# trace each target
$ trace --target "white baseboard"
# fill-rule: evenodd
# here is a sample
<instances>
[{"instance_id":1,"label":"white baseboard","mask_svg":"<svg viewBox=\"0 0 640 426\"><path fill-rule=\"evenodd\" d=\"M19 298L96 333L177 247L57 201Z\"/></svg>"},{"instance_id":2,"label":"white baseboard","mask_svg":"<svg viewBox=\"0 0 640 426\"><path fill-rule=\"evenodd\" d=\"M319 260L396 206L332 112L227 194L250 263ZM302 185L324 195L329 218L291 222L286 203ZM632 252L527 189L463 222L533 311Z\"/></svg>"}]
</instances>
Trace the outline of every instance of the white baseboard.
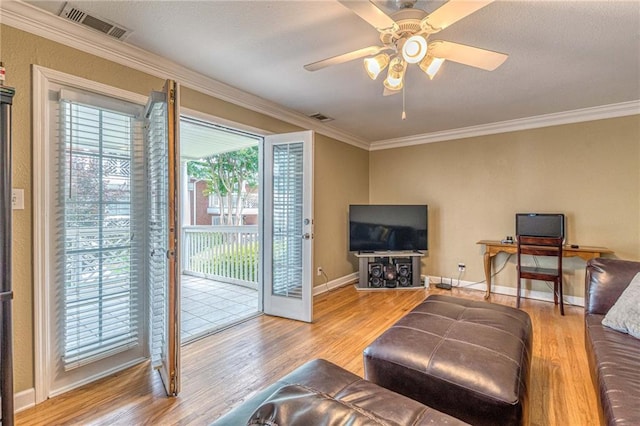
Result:
<instances>
[{"instance_id":1,"label":"white baseboard","mask_svg":"<svg viewBox=\"0 0 640 426\"><path fill-rule=\"evenodd\" d=\"M316 286L313 289L313 295L316 296L336 288L341 287L354 282L358 281L359 277L357 272L349 274L327 282L327 283Z\"/></svg>"},{"instance_id":2,"label":"white baseboard","mask_svg":"<svg viewBox=\"0 0 640 426\"><path fill-rule=\"evenodd\" d=\"M523 289L521 293L521 297L535 300L548 301L553 302L553 291L538 291ZM486 292L486 284L460 280L458 286L458 281L454 279L454 287L459 287ZM492 284L491 291L492 293L504 295L516 296L516 288L514 287L503 286ZM580 297L568 295L564 295L564 303L584 307L584 297ZM440 277L425 276L424 278L428 279L428 282L439 282Z\"/></svg>"},{"instance_id":3,"label":"white baseboard","mask_svg":"<svg viewBox=\"0 0 640 426\"><path fill-rule=\"evenodd\" d=\"M35 388L29 388L29 389L16 393L14 396L15 411L19 412L35 406Z\"/></svg>"},{"instance_id":4,"label":"white baseboard","mask_svg":"<svg viewBox=\"0 0 640 426\"><path fill-rule=\"evenodd\" d=\"M30 388L28 389L14 394L14 410L16 413L31 408L35 406L35 388ZM2 423L0 417L0 424Z\"/></svg>"}]
</instances>

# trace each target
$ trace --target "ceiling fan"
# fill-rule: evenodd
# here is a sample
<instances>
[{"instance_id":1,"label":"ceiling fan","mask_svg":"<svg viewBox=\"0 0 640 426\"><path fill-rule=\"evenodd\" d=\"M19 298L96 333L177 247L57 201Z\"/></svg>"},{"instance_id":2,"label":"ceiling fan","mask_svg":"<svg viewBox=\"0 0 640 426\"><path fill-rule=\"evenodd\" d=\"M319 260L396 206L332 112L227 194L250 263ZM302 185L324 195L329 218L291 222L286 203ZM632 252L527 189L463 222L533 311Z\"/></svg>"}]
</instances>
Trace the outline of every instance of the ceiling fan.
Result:
<instances>
[{"instance_id":1,"label":"ceiling fan","mask_svg":"<svg viewBox=\"0 0 640 426\"><path fill-rule=\"evenodd\" d=\"M432 80L444 61L448 60L490 71L494 70L506 60L509 55L462 44L440 40L429 41L429 37L489 4L495 0L450 0L430 14L414 6L417 0L396 0L399 10L389 16L370 1L337 0L343 5L352 11L379 31L382 45L367 47L305 65L306 70L313 71L364 57L364 66L370 78L374 80L388 66L387 76L384 82L384 96L399 93L404 86L404 78L408 64L417 64Z\"/></svg>"}]
</instances>

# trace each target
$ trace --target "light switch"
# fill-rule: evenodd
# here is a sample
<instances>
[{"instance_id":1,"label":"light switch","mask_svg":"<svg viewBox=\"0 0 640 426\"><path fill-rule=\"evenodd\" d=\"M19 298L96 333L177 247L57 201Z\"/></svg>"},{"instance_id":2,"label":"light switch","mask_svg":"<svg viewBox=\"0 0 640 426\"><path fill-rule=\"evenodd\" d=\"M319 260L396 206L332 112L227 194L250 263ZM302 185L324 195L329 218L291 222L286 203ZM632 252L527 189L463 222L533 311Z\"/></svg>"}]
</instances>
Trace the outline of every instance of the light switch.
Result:
<instances>
[{"instance_id":1,"label":"light switch","mask_svg":"<svg viewBox=\"0 0 640 426\"><path fill-rule=\"evenodd\" d=\"M24 208L24 189L12 189L12 206L13 210L23 210Z\"/></svg>"}]
</instances>

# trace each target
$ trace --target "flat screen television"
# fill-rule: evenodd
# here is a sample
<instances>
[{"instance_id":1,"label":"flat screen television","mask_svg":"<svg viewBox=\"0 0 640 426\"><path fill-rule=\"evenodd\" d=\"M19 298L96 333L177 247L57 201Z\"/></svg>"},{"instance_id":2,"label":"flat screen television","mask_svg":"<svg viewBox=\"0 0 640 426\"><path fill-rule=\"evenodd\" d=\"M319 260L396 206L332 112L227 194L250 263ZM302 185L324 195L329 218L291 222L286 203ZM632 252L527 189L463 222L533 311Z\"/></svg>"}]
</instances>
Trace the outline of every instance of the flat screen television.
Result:
<instances>
[{"instance_id":1,"label":"flat screen television","mask_svg":"<svg viewBox=\"0 0 640 426\"><path fill-rule=\"evenodd\" d=\"M565 218L564 214L556 213L557 214L541 213L516 213L516 235L543 237L565 237Z\"/></svg>"},{"instance_id":2,"label":"flat screen television","mask_svg":"<svg viewBox=\"0 0 640 426\"><path fill-rule=\"evenodd\" d=\"M428 205L350 205L349 210L349 250L363 252L392 251L420 251L428 249L427 227L428 221Z\"/></svg>"}]
</instances>

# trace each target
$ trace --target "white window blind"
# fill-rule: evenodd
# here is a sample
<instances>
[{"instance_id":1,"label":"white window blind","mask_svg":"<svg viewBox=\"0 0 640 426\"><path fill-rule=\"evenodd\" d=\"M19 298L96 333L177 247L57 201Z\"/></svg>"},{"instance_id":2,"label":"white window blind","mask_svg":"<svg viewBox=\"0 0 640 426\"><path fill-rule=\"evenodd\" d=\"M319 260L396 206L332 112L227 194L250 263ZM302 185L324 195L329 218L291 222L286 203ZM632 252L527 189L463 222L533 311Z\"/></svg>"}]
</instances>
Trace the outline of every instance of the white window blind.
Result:
<instances>
[{"instance_id":1,"label":"white window blind","mask_svg":"<svg viewBox=\"0 0 640 426\"><path fill-rule=\"evenodd\" d=\"M303 143L288 143L290 144L274 145L273 150L273 269L273 294L281 296L296 298L302 298L302 289L300 285L303 281L302 273L303 196Z\"/></svg>"},{"instance_id":2,"label":"white window blind","mask_svg":"<svg viewBox=\"0 0 640 426\"><path fill-rule=\"evenodd\" d=\"M106 108L100 97L91 97L81 93L62 92L59 105L58 210L56 214L60 279L63 283L56 288L59 302L62 340L60 349L64 370L71 370L141 344L141 323L144 317L140 311L141 283L144 279L143 255L144 227L143 221L144 199L144 161L141 150L142 124L131 113L131 104L119 110Z\"/></svg>"},{"instance_id":3,"label":"white window blind","mask_svg":"<svg viewBox=\"0 0 640 426\"><path fill-rule=\"evenodd\" d=\"M167 218L168 204L168 176L166 172L168 168L167 130L167 104L163 101L156 101L151 104L147 114L145 126L145 138L147 145L147 159L149 218L148 251L150 255L147 265L148 271L148 285L150 312L150 353L152 366L156 368L160 366L162 361L162 352L168 338L167 334L168 298L167 292L168 272L167 246L168 240L168 222Z\"/></svg>"}]
</instances>

